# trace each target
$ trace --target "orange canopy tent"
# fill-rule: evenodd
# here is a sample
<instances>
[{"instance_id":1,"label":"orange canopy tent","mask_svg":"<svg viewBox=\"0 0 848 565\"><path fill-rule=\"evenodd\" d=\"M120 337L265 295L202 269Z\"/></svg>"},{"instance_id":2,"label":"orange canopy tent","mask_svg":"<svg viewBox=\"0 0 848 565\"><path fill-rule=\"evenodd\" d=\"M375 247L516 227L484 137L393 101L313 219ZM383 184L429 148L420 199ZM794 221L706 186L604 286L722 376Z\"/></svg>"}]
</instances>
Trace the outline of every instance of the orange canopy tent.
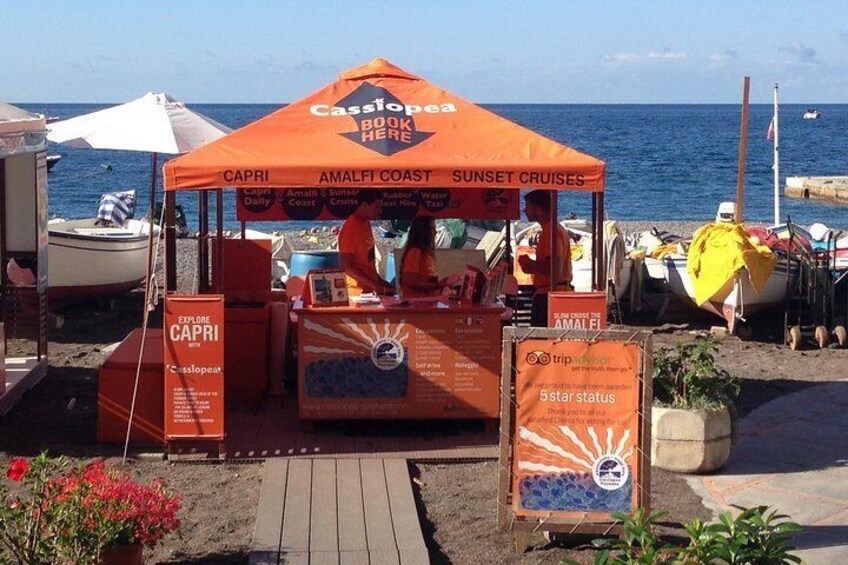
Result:
<instances>
[{"instance_id":1,"label":"orange canopy tent","mask_svg":"<svg viewBox=\"0 0 848 565\"><path fill-rule=\"evenodd\" d=\"M227 187L259 189L346 188L379 189L393 188L442 189L542 189L592 192L596 249L601 249L605 163L525 128L454 95L379 58L369 64L341 73L338 80L322 89L216 141L167 162L163 168L167 209L173 209L174 191L218 189L219 225L222 201L220 190ZM201 216L206 213L205 192L201 198ZM601 266L596 266L596 281L602 280ZM168 265L175 264L174 256L168 256ZM172 230L166 218L166 235ZM173 270L168 268L170 289Z\"/></svg>"},{"instance_id":2,"label":"orange canopy tent","mask_svg":"<svg viewBox=\"0 0 848 565\"><path fill-rule=\"evenodd\" d=\"M338 81L216 141L168 162L164 167L165 191L224 188L355 187L523 188L560 189L600 192L604 190L605 162L555 142L443 90L381 59L341 74Z\"/></svg>"}]
</instances>

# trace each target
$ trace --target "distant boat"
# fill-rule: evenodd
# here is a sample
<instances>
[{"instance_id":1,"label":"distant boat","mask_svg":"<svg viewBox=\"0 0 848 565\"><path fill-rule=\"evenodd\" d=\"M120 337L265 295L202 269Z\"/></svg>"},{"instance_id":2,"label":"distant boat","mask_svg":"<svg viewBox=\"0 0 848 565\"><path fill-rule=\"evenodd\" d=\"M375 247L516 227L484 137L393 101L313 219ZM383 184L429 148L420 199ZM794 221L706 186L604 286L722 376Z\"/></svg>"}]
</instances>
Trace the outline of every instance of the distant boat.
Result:
<instances>
[{"instance_id":1,"label":"distant boat","mask_svg":"<svg viewBox=\"0 0 848 565\"><path fill-rule=\"evenodd\" d=\"M48 155L46 158L47 169L48 171L52 170L52 169L58 161L62 159L62 156L57 154L58 155Z\"/></svg>"},{"instance_id":2,"label":"distant boat","mask_svg":"<svg viewBox=\"0 0 848 565\"><path fill-rule=\"evenodd\" d=\"M807 109L805 113L803 115L803 119L808 120L813 120L817 119L821 116L821 112L815 109Z\"/></svg>"}]
</instances>

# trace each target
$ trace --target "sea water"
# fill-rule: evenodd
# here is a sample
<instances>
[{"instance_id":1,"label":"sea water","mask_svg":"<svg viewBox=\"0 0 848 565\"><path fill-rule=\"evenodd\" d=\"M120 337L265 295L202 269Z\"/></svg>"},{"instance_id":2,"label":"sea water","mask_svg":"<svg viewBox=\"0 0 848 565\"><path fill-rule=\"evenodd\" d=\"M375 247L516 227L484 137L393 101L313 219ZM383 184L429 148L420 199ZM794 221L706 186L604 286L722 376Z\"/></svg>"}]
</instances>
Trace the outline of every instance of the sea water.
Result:
<instances>
[{"instance_id":1,"label":"sea water","mask_svg":"<svg viewBox=\"0 0 848 565\"><path fill-rule=\"evenodd\" d=\"M707 220L714 218L719 202L735 200L741 113L740 105L549 105L511 104L483 106L491 111L564 144L604 160L607 164L606 212L609 218L623 220ZM137 217L146 214L150 189L151 155L142 153L71 148L51 145L49 152L64 157L49 174L49 209L52 217L78 218L95 216L100 195L110 191L136 189L139 195ZM804 105L782 105L780 120L781 162L781 193L787 176L848 175L848 105L819 105L822 116L817 120L803 120ZM770 223L773 216L773 144L765 138L773 108L765 104L750 107L744 214L748 220ZM803 224L818 222L839 226L848 225L848 210L843 206L781 198L781 216ZM239 128L274 111L283 105L190 104L193 109L231 127ZM76 104L19 104L23 108L65 119L104 108L110 105ZM561 215L571 212L584 217L589 216L590 200L587 194L562 192L559 198ZM178 194L178 203L184 207L191 229L196 229L197 193ZM236 228L234 191L225 195L225 221L228 227ZM255 226L267 230L310 226L306 221ZM160 165L171 156L160 156Z\"/></svg>"}]
</instances>

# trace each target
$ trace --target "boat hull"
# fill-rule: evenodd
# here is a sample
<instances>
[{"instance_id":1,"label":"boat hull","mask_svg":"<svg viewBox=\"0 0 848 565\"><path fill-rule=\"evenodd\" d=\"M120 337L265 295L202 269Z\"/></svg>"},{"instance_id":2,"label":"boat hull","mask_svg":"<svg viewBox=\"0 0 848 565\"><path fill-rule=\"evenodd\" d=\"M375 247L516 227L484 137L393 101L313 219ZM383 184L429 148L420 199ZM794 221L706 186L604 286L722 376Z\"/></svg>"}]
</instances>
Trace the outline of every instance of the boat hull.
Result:
<instances>
[{"instance_id":1,"label":"boat hull","mask_svg":"<svg viewBox=\"0 0 848 565\"><path fill-rule=\"evenodd\" d=\"M577 292L588 292L592 291L592 267L591 262L583 261L572 261L572 285ZM628 292L631 278L632 259L627 258L623 261L619 276L619 283L615 290L615 299L621 299Z\"/></svg>"},{"instance_id":2,"label":"boat hull","mask_svg":"<svg viewBox=\"0 0 848 565\"><path fill-rule=\"evenodd\" d=\"M96 230L93 224L94 220L78 220L50 225L48 235L48 263L49 267L48 298L51 309L59 309L75 302L98 296L111 296L132 290L144 280L146 274L148 235L142 232L139 226L133 225L135 229L120 231Z\"/></svg>"},{"instance_id":3,"label":"boat hull","mask_svg":"<svg viewBox=\"0 0 848 565\"><path fill-rule=\"evenodd\" d=\"M727 323L728 328L731 333L735 332L738 321L765 309L781 305L785 302L787 289L799 274L797 264L789 262L785 259L780 259L771 275L759 293L754 290L747 272L744 268L708 301L700 305L696 304L693 283L687 269L687 261L685 257L675 257L671 256L664 259L665 276L670 291L688 303L723 318Z\"/></svg>"}]
</instances>

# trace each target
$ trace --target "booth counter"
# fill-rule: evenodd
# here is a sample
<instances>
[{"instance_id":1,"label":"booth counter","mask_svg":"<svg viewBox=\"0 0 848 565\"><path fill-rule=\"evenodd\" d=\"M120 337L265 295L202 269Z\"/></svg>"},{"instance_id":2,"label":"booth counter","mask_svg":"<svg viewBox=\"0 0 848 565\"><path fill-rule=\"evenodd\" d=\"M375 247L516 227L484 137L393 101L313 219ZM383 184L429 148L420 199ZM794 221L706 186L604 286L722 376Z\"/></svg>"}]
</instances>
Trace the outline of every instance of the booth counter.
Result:
<instances>
[{"instance_id":1,"label":"booth counter","mask_svg":"<svg viewBox=\"0 0 848 565\"><path fill-rule=\"evenodd\" d=\"M501 359L501 318L504 308L453 304L405 306L298 307L293 310L297 321L299 362L298 373L299 415L302 420L329 419L426 419L497 418L499 409L499 379Z\"/></svg>"}]
</instances>

